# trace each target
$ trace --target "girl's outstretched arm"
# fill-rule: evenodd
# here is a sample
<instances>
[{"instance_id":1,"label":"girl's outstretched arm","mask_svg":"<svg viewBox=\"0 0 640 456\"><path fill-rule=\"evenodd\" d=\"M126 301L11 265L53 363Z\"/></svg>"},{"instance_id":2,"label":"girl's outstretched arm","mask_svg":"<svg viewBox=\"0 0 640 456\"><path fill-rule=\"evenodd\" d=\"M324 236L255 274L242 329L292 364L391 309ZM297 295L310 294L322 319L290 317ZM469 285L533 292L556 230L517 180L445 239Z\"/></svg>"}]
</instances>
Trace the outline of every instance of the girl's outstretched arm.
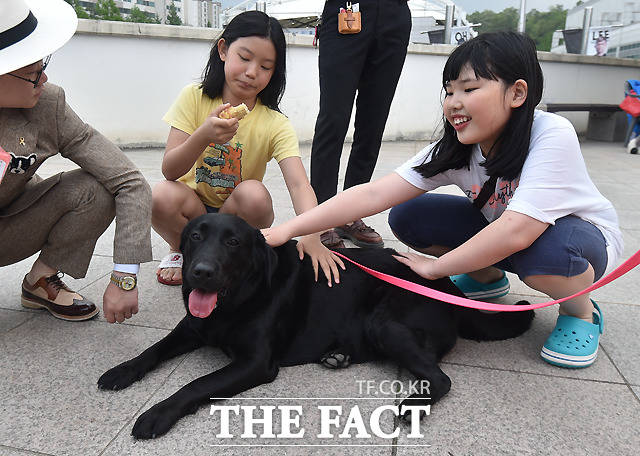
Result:
<instances>
[{"instance_id":1,"label":"girl's outstretched arm","mask_svg":"<svg viewBox=\"0 0 640 456\"><path fill-rule=\"evenodd\" d=\"M320 232L381 212L396 205L421 195L424 191L412 185L394 172L377 180L350 188L310 210L278 226L262 231L269 245L274 246L280 245L294 237Z\"/></svg>"},{"instance_id":2,"label":"girl's outstretched arm","mask_svg":"<svg viewBox=\"0 0 640 456\"><path fill-rule=\"evenodd\" d=\"M300 157L288 157L279 162L280 167L296 213L301 214L317 206L317 199L308 179ZM335 255L322 244L320 238L320 233L313 233L301 238L298 242L297 247L300 259L307 253L311 259L314 271L315 278L317 282L319 266L323 271L330 287L332 284L332 275L335 282L339 284L339 274L338 267L345 268L341 259Z\"/></svg>"},{"instance_id":3,"label":"girl's outstretched arm","mask_svg":"<svg viewBox=\"0 0 640 456\"><path fill-rule=\"evenodd\" d=\"M506 210L503 214L463 244L436 259L412 253L404 254L395 257L400 261L425 278L433 280L452 275L473 272L493 265L513 254L527 248L545 231L549 224L542 222L531 217L514 211Z\"/></svg>"}]
</instances>

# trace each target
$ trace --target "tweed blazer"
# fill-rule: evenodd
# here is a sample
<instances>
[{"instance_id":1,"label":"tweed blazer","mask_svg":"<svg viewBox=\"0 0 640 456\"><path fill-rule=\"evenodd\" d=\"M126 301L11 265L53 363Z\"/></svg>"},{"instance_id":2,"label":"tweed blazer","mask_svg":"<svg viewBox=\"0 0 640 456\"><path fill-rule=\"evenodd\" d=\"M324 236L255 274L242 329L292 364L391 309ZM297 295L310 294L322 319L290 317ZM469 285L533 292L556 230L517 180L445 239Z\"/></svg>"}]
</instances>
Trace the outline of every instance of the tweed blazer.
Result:
<instances>
[{"instance_id":1,"label":"tweed blazer","mask_svg":"<svg viewBox=\"0 0 640 456\"><path fill-rule=\"evenodd\" d=\"M63 89L47 82L37 105L30 109L0 108L0 146L11 155L12 161L0 185L0 218L6 218L26 210L59 181L61 173L43 181L35 172L46 159L59 153L74 162L82 169L93 176L114 196L116 209L116 225L114 241L114 262L129 264L141 263L152 260L150 234L151 208L151 192L148 184L140 172L119 148L90 126L81 120L66 102ZM38 224L38 213L33 213L33 223Z\"/></svg>"}]
</instances>

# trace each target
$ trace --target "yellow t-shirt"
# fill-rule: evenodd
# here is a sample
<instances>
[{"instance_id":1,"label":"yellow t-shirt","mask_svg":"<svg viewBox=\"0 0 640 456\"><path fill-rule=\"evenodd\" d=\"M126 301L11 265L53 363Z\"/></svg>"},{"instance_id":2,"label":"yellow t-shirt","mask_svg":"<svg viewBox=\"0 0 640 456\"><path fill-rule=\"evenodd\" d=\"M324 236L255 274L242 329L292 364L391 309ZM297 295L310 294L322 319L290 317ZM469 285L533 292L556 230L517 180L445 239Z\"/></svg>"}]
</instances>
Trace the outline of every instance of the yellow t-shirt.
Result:
<instances>
[{"instance_id":1,"label":"yellow t-shirt","mask_svg":"<svg viewBox=\"0 0 640 456\"><path fill-rule=\"evenodd\" d=\"M228 144L210 144L203 152L188 172L178 179L193 189L205 205L219 208L237 185L244 180L252 179L261 181L265 173L267 164L273 157L279 162L287 157L300 156L297 137L291 123L284 115L265 106L258 99L256 105L246 117L241 120L236 134ZM203 93L202 89L197 84L191 84L183 89L177 99L163 118L168 124L190 135L200 126L214 109L222 103L222 98L212 99Z\"/></svg>"}]
</instances>

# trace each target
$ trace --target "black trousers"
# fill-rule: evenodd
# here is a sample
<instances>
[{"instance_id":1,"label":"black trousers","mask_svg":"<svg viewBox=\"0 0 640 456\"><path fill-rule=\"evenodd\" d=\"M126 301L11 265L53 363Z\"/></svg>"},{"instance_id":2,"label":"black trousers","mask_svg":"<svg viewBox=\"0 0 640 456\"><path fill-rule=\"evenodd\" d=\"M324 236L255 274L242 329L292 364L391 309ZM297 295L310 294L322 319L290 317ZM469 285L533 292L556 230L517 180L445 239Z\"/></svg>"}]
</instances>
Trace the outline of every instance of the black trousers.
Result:
<instances>
[{"instance_id":1,"label":"black trousers","mask_svg":"<svg viewBox=\"0 0 640 456\"><path fill-rule=\"evenodd\" d=\"M356 34L344 35L337 32L337 18L339 7L345 7L345 1L328 0L325 5L319 30L319 60L320 106L312 144L311 159L311 184L320 203L334 196L337 191L339 165L344 141L349 125L355 95L357 91L354 139L345 176L344 189L369 181L375 167L390 107L405 60L411 27L411 16L406 0L363 0L359 2L362 21L362 31Z\"/></svg>"}]
</instances>

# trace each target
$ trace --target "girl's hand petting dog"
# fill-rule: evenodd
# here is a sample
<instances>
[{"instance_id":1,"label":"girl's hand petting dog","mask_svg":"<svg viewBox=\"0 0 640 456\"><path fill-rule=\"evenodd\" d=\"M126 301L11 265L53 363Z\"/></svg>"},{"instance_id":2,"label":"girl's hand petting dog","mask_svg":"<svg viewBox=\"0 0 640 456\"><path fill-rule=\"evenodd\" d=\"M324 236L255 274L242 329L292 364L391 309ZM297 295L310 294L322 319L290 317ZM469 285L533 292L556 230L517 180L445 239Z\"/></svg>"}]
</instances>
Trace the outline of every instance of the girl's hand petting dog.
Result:
<instances>
[{"instance_id":1,"label":"girl's hand petting dog","mask_svg":"<svg viewBox=\"0 0 640 456\"><path fill-rule=\"evenodd\" d=\"M392 255L395 259L409 267L416 273L429 280L436 280L445 276L437 271L436 259L420 255L413 253L408 252L398 255Z\"/></svg>"},{"instance_id":2,"label":"girl's hand petting dog","mask_svg":"<svg viewBox=\"0 0 640 456\"><path fill-rule=\"evenodd\" d=\"M334 283L339 283L339 274L338 265L344 270L346 269L342 260L329 250L321 243L319 233L313 234L301 237L297 244L297 248L300 260L304 258L304 253L307 253L311 259L314 272L315 282L318 278L319 267L321 268L328 282L328 286L332 287L332 274Z\"/></svg>"}]
</instances>

